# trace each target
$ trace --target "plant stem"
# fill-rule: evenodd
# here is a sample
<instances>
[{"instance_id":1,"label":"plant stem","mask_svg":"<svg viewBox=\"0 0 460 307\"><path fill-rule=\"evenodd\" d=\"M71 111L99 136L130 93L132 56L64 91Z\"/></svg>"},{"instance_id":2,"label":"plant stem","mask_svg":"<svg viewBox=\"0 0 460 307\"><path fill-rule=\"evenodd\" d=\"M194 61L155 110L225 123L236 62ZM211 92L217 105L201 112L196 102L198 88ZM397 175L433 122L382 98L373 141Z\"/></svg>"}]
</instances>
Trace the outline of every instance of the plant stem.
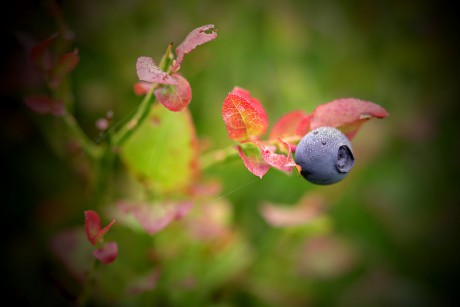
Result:
<instances>
[{"instance_id":1,"label":"plant stem","mask_svg":"<svg viewBox=\"0 0 460 307\"><path fill-rule=\"evenodd\" d=\"M66 111L64 115L62 116L63 120L70 132L76 140L85 153L92 159L96 160L100 157L101 153L101 148L87 138L86 134L83 132L75 119L72 114Z\"/></svg>"},{"instance_id":2,"label":"plant stem","mask_svg":"<svg viewBox=\"0 0 460 307\"><path fill-rule=\"evenodd\" d=\"M111 146L107 145L108 146L104 146L102 154L95 167L95 180L92 186L92 197L90 203L90 207L101 207L105 204L107 204L110 200L111 175L114 169L114 164L116 156Z\"/></svg>"},{"instance_id":3,"label":"plant stem","mask_svg":"<svg viewBox=\"0 0 460 307\"><path fill-rule=\"evenodd\" d=\"M79 296L78 297L76 302L78 307L79 306L85 306L90 296L91 291L93 284L94 286L95 279L95 275L97 268L97 262L96 258L93 258L92 261L91 266L84 284L83 289Z\"/></svg>"},{"instance_id":4,"label":"plant stem","mask_svg":"<svg viewBox=\"0 0 460 307\"><path fill-rule=\"evenodd\" d=\"M207 153L202 156L200 161L200 165L202 169L206 169L213 166L223 163L233 161L239 157L238 151L236 150L235 146L240 146L243 150L249 146L253 146L253 143L241 143L230 146L222 149L218 149ZM299 142L301 138L298 136L292 136L290 137L283 138L283 142L284 141L290 144L295 144ZM264 142L267 144L274 145L279 145L279 139L271 139Z\"/></svg>"},{"instance_id":5,"label":"plant stem","mask_svg":"<svg viewBox=\"0 0 460 307\"><path fill-rule=\"evenodd\" d=\"M148 117L151 107L155 100L154 91L161 85L157 83L153 83L150 89L133 115L119 130L115 132L111 139L115 150L125 142L138 128L147 117ZM167 48L160 62L159 68L164 71L168 72L171 66L173 60L172 49L172 43L170 43Z\"/></svg>"},{"instance_id":6,"label":"plant stem","mask_svg":"<svg viewBox=\"0 0 460 307\"><path fill-rule=\"evenodd\" d=\"M200 165L203 170L208 168L222 163L231 161L237 159L238 155L238 151L235 148L235 146L229 146L229 147L212 151L212 152L207 153L201 157L200 164Z\"/></svg>"},{"instance_id":7,"label":"plant stem","mask_svg":"<svg viewBox=\"0 0 460 307\"><path fill-rule=\"evenodd\" d=\"M141 124L148 116L152 105L155 100L155 96L153 94L154 90L158 87L158 84L153 84L147 94L144 98L136 111L133 115L131 119L126 122L112 137L112 144L115 146L119 146L123 144L129 137L133 133L138 129Z\"/></svg>"}]
</instances>

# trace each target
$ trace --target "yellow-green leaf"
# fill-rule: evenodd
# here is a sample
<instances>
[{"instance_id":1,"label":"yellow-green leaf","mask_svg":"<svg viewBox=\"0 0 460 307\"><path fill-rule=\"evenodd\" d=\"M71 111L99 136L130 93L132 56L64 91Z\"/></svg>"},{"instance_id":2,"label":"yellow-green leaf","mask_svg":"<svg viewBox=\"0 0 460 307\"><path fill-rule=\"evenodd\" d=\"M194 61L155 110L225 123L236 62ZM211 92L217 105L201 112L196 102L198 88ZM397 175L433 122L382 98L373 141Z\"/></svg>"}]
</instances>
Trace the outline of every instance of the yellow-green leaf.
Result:
<instances>
[{"instance_id":1,"label":"yellow-green leaf","mask_svg":"<svg viewBox=\"0 0 460 307\"><path fill-rule=\"evenodd\" d=\"M121 148L121 159L126 165L129 171L140 180L146 182L155 192L164 194L181 191L189 187L197 173L197 145L195 132L189 111L184 109L182 112L172 112L168 110L160 104L156 104L152 108L151 112L148 118Z\"/></svg>"}]
</instances>

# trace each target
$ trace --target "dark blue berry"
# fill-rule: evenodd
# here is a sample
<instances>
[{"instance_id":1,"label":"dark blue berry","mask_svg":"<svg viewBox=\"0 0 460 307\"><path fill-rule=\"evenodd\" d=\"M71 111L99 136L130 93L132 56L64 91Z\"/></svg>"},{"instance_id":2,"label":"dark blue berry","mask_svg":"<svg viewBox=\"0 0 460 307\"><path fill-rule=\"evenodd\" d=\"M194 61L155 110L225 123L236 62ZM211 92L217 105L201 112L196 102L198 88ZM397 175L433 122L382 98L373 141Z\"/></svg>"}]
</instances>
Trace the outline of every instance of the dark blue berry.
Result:
<instances>
[{"instance_id":1,"label":"dark blue berry","mask_svg":"<svg viewBox=\"0 0 460 307\"><path fill-rule=\"evenodd\" d=\"M295 162L302 168L301 173L303 177L314 184L323 185L333 184L342 180L352 168L354 163L354 158L351 144L347 137L338 129L331 127L321 127L311 131L303 137L297 146L295 153Z\"/></svg>"}]
</instances>

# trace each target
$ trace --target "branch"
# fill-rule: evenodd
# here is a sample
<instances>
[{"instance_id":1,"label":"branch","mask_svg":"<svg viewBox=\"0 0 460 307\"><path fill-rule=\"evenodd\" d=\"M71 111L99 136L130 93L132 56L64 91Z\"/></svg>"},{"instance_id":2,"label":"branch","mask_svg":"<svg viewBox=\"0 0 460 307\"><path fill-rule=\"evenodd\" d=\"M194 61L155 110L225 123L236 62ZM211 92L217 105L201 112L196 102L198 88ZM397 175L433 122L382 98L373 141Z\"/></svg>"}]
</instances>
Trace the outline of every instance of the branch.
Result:
<instances>
[{"instance_id":1,"label":"branch","mask_svg":"<svg viewBox=\"0 0 460 307\"><path fill-rule=\"evenodd\" d=\"M156 83L151 86L149 91L144 98L138 107L136 111L128 121L116 132L114 134L111 139L113 146L121 146L138 128L147 117L148 117L151 107L155 100L154 91L158 88L160 84ZM167 48L160 62L159 68L164 71L168 71L168 69L171 65L172 61L172 43L170 43Z\"/></svg>"},{"instance_id":2,"label":"branch","mask_svg":"<svg viewBox=\"0 0 460 307\"><path fill-rule=\"evenodd\" d=\"M240 146L244 150L245 147L250 146L245 143L239 143L222 149L218 149L207 153L202 156L200 162L202 169L206 169L213 166L223 163L230 162L234 160L238 160L239 156L238 152L235 148L236 145ZM284 141L289 143L296 144L300 141L301 137L297 136L292 136L283 138ZM266 140L265 143L273 145L277 145L280 141L276 139Z\"/></svg>"},{"instance_id":3,"label":"branch","mask_svg":"<svg viewBox=\"0 0 460 307\"><path fill-rule=\"evenodd\" d=\"M86 134L82 130L75 119L72 114L66 111L62 117L63 120L68 129L85 153L91 158L97 160L101 155L101 148L87 138Z\"/></svg>"},{"instance_id":4,"label":"branch","mask_svg":"<svg viewBox=\"0 0 460 307\"><path fill-rule=\"evenodd\" d=\"M158 84L153 84L149 91L142 101L133 115L112 137L112 144L115 146L120 146L139 128L141 124L148 116L152 105L155 100L155 96L153 94L154 90L158 87Z\"/></svg>"}]
</instances>

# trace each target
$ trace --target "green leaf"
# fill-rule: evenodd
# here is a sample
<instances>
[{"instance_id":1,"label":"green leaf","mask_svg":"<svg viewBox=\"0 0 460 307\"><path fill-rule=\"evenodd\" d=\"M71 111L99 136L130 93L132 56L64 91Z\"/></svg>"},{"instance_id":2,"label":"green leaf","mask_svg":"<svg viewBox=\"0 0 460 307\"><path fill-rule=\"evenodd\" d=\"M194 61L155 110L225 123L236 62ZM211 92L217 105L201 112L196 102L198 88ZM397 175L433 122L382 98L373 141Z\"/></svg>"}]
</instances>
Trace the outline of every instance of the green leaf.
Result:
<instances>
[{"instance_id":1,"label":"green leaf","mask_svg":"<svg viewBox=\"0 0 460 307\"><path fill-rule=\"evenodd\" d=\"M171 112L158 103L152 107L149 119L142 123L138 130L125 142L121 149L120 155L122 160L130 171L139 179L144 182L156 192L162 194L181 191L187 188L192 182L198 171L197 164L197 145L195 132L189 111L185 110L182 112Z\"/></svg>"}]
</instances>

